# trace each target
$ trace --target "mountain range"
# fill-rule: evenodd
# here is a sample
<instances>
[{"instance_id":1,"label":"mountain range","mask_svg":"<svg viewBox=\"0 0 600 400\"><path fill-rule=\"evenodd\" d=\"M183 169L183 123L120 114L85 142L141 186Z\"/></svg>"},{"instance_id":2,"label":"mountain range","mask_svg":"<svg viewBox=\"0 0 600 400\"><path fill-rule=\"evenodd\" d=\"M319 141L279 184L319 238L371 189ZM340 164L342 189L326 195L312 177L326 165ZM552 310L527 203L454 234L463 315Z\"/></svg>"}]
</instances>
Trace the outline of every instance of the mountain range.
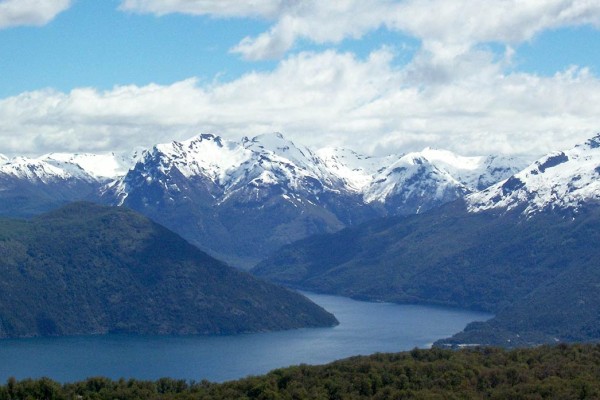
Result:
<instances>
[{"instance_id":1,"label":"mountain range","mask_svg":"<svg viewBox=\"0 0 600 400\"><path fill-rule=\"evenodd\" d=\"M489 344L507 346L530 345L559 341L584 341L600 339L600 246L600 206L600 134L572 149L548 154L512 176L476 193L421 214L378 219L331 234L310 237L282 248L252 270L254 274L273 281L314 291L339 294L368 300L435 304L463 307L493 312L497 316L489 321L470 324L465 331L438 345Z\"/></svg>"},{"instance_id":2,"label":"mountain range","mask_svg":"<svg viewBox=\"0 0 600 400\"><path fill-rule=\"evenodd\" d=\"M236 266L249 267L284 245L315 234L330 233L377 217L420 213L478 191L521 170L527 164L518 158L501 156L463 157L447 151L428 148L420 152L380 157L365 156L348 149L332 148L313 150L285 139L280 133L274 133L233 141L209 134L202 134L185 141L162 144L127 154L49 154L36 158L2 158L0 164L0 216L31 216L76 200L88 200L109 205L127 206L166 226L207 252Z\"/></svg>"},{"instance_id":3,"label":"mountain range","mask_svg":"<svg viewBox=\"0 0 600 400\"><path fill-rule=\"evenodd\" d=\"M134 209L178 232L191 243L238 266L248 266L253 262L268 257L251 270L257 276L286 285L369 300L437 304L489 311L497 315L489 321L471 324L462 332L438 345L491 344L509 346L538 344L543 342L599 340L600 274L597 267L600 214L600 134L569 150L553 152L527 166L521 159L501 156L465 157L446 151L427 148L420 152L380 157L364 156L348 149L330 148L313 150L285 139L280 133L233 141L204 133L186 141L161 144L126 155L51 154L35 158L0 158L0 214L30 216L70 201L82 199Z\"/></svg>"}]
</instances>

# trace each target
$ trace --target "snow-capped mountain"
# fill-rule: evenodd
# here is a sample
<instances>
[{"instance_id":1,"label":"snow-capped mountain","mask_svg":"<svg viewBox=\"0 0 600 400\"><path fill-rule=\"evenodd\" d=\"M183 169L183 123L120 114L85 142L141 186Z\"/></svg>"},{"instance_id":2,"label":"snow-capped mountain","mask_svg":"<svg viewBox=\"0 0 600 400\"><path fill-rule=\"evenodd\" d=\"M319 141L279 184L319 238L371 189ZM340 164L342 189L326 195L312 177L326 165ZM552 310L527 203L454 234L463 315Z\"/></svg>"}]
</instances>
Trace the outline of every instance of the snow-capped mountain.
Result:
<instances>
[{"instance_id":1,"label":"snow-capped mountain","mask_svg":"<svg viewBox=\"0 0 600 400\"><path fill-rule=\"evenodd\" d=\"M73 200L87 199L97 190L99 182L82 170L74 167L69 170L60 168L40 159L30 159L22 157L16 157L0 165L0 214L14 216L29 216L52 209Z\"/></svg>"},{"instance_id":2,"label":"snow-capped mountain","mask_svg":"<svg viewBox=\"0 0 600 400\"><path fill-rule=\"evenodd\" d=\"M227 201L235 197L243 202L247 199L254 202L259 199L270 196L277 192L286 200L290 202L302 201L303 196L308 201L315 201L318 196L325 191L339 190L342 185L327 169L320 159L309 149L287 140L280 134L269 134L255 137L251 139L246 138L242 139L241 146L248 152L249 156L232 175L225 188L225 196L221 201Z\"/></svg>"},{"instance_id":3,"label":"snow-capped mountain","mask_svg":"<svg viewBox=\"0 0 600 400\"><path fill-rule=\"evenodd\" d=\"M124 175L135 162L136 154L130 156L118 155L114 153L105 154L71 153L50 153L36 158L18 157L11 159L0 154L0 175L25 180L32 182L45 183L74 179L78 179L90 182L94 181L101 182L116 179Z\"/></svg>"},{"instance_id":4,"label":"snow-capped mountain","mask_svg":"<svg viewBox=\"0 0 600 400\"><path fill-rule=\"evenodd\" d=\"M137 165L123 178L107 187L107 191L115 191L123 202L127 198L129 190L135 189L141 176L146 184L153 182L164 183L170 191L181 190L180 184L172 182L174 177L180 175L187 181L199 179L217 203L221 204L236 196L241 196L248 201L260 200L260 190L278 190L283 198L290 202L297 193L317 195L325 190L339 191L342 184L337 177L329 172L325 164L309 149L284 139L280 133L257 136L251 139L244 138L239 142L230 141L210 134L203 134L185 141L157 145L142 154Z\"/></svg>"},{"instance_id":5,"label":"snow-capped mountain","mask_svg":"<svg viewBox=\"0 0 600 400\"><path fill-rule=\"evenodd\" d=\"M419 213L461 197L470 192L469 188L454 178L446 171L439 168L427 159L417 153L408 153L376 175L364 194L364 198L367 203L381 202L391 214L410 214Z\"/></svg>"},{"instance_id":6,"label":"snow-capped mountain","mask_svg":"<svg viewBox=\"0 0 600 400\"><path fill-rule=\"evenodd\" d=\"M143 153L139 161L125 176L102 189L103 202L126 206L140 211L180 233L206 250L234 262L232 255L254 261L265 253L282 245L309 235L337 230L355 221L378 215L374 211L364 206L361 195L347 189L342 181L332 173L317 155L309 149L287 140L280 134L261 135L251 139L245 138L238 142L225 140L217 136L203 134L185 141L157 145Z\"/></svg>"},{"instance_id":7,"label":"snow-capped mountain","mask_svg":"<svg viewBox=\"0 0 600 400\"><path fill-rule=\"evenodd\" d=\"M472 192L483 190L493 184L506 179L526 167L527 163L523 160L517 157L499 155L481 156L461 156L446 150L433 149L428 147L421 152L416 153L433 164L439 169L445 171L451 176L458 181Z\"/></svg>"},{"instance_id":8,"label":"snow-capped mountain","mask_svg":"<svg viewBox=\"0 0 600 400\"><path fill-rule=\"evenodd\" d=\"M318 152L330 171L344 181L348 189L361 193L365 202L371 204L380 204L392 214L405 214L421 212L477 191L506 178L519 171L527 165L524 161L514 157L499 156L477 157L468 157L457 155L449 151L427 148L420 152L414 152L403 155L392 155L384 157L371 157L361 155L351 150L327 148Z\"/></svg>"},{"instance_id":9,"label":"snow-capped mountain","mask_svg":"<svg viewBox=\"0 0 600 400\"><path fill-rule=\"evenodd\" d=\"M103 184L124 174L134 160L133 156L129 157L120 157L113 154L106 155L53 153L36 158L16 157L9 159L5 157L0 158L0 215L27 216L46 211L72 201L81 200L98 200L98 188Z\"/></svg>"},{"instance_id":10,"label":"snow-capped mountain","mask_svg":"<svg viewBox=\"0 0 600 400\"><path fill-rule=\"evenodd\" d=\"M475 191L486 182L508 178L520 165L515 159L496 157L462 157L447 151L428 149L420 152L382 157L365 156L348 149L329 148L316 151L288 140L279 132L233 141L209 134L202 134L186 140L161 144L129 154L78 154L52 153L36 158L0 159L0 214L29 215L75 200L88 200L133 208L174 230L200 247L237 265L252 263L278 247L313 234L330 232L380 216L422 212Z\"/></svg>"},{"instance_id":11,"label":"snow-capped mountain","mask_svg":"<svg viewBox=\"0 0 600 400\"><path fill-rule=\"evenodd\" d=\"M551 153L543 157L520 172L478 193L473 194L467 197L467 203L470 211L475 212L493 209L507 210L522 210L522 214L529 215L546 210L576 210L584 204L596 203L600 201L600 133L584 143L576 146L570 150Z\"/></svg>"},{"instance_id":12,"label":"snow-capped mountain","mask_svg":"<svg viewBox=\"0 0 600 400\"><path fill-rule=\"evenodd\" d=\"M343 181L347 188L358 193L363 193L372 182L374 175L380 172L387 166L396 161L398 157L394 155L390 155L385 157L375 157L362 155L350 149L338 148L324 148L317 151L317 154L329 171Z\"/></svg>"},{"instance_id":13,"label":"snow-capped mountain","mask_svg":"<svg viewBox=\"0 0 600 400\"><path fill-rule=\"evenodd\" d=\"M185 141L160 144L142 153L137 163L127 174L102 188L102 201L111 204L128 206L145 214L180 233L189 240L215 255L235 263L251 263L280 246L313 234L330 232L380 216L421 212L472 193L483 179L506 178L516 170L512 159L502 159L504 164L497 159L482 157L461 157L449 152L431 149L402 156L372 157L361 155L351 150L329 148L316 151L288 140L278 132L235 141L208 134L202 134Z\"/></svg>"},{"instance_id":14,"label":"snow-capped mountain","mask_svg":"<svg viewBox=\"0 0 600 400\"><path fill-rule=\"evenodd\" d=\"M130 155L117 154L113 152L106 154L74 153L50 153L37 158L42 161L68 172L74 176L80 176L87 175L99 181L113 180L125 175L128 170L134 165L138 154L135 152Z\"/></svg>"},{"instance_id":15,"label":"snow-capped mountain","mask_svg":"<svg viewBox=\"0 0 600 400\"><path fill-rule=\"evenodd\" d=\"M39 159L31 159L23 157L16 157L0 166L0 175L4 179L17 179L34 183L46 184L54 182L63 181L80 178L89 181L94 179L81 169L74 166L68 170Z\"/></svg>"}]
</instances>

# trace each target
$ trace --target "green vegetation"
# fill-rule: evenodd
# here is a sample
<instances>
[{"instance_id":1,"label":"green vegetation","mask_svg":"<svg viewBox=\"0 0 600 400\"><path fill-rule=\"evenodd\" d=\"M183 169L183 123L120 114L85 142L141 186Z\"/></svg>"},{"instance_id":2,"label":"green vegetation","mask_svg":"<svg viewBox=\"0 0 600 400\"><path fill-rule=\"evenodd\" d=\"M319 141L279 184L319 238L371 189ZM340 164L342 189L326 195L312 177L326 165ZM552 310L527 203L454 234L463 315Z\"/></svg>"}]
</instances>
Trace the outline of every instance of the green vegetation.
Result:
<instances>
[{"instance_id":1,"label":"green vegetation","mask_svg":"<svg viewBox=\"0 0 600 400\"><path fill-rule=\"evenodd\" d=\"M53 336L119 332L141 334L220 334L285 329L309 326L329 326L337 323L334 317L301 295L259 280L225 265L202 252L169 230L130 210L83 203L75 203L58 210L36 217L29 221L0 220L0 337Z\"/></svg>"},{"instance_id":2,"label":"green vegetation","mask_svg":"<svg viewBox=\"0 0 600 400\"><path fill-rule=\"evenodd\" d=\"M560 345L555 347L544 347L507 351L491 348L478 348L455 351L437 349L413 351L395 354L378 354L366 357L355 357L322 366L297 366L275 370L266 375L217 384L204 381L197 383L165 378L155 381L120 380L116 381L98 377L63 385L47 379L17 381L11 378L0 390L0 400L33 399L64 400L164 399L407 399L600 399L600 345Z\"/></svg>"},{"instance_id":3,"label":"green vegetation","mask_svg":"<svg viewBox=\"0 0 600 400\"><path fill-rule=\"evenodd\" d=\"M498 315L489 322L470 324L466 331L452 340L439 344L478 343L512 347L545 343L583 341L600 339L600 231L600 207L577 211L576 215L545 213L526 219L510 213L499 217L490 213L468 214L461 203L454 203L421 215L377 220L333 234L312 237L285 247L252 270L254 274L272 281L317 292L338 294L365 300L436 304L488 311Z\"/></svg>"}]
</instances>

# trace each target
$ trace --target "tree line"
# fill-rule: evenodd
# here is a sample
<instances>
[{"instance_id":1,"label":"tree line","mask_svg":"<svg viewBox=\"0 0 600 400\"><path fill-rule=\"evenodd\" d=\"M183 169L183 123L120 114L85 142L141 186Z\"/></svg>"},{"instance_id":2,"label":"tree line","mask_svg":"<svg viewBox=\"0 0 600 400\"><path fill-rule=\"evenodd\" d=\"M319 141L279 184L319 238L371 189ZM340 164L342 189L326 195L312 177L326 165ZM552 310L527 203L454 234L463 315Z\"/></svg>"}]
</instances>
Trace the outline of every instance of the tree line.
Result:
<instances>
[{"instance_id":1,"label":"tree line","mask_svg":"<svg viewBox=\"0 0 600 400\"><path fill-rule=\"evenodd\" d=\"M593 399L600 399L600 344L560 345L507 351L495 348L470 348L457 351L437 348L426 350L416 349L408 352L355 357L320 366L299 365L275 370L263 376L255 376L224 383L198 382L165 378L152 381L125 379L113 380L102 377L92 377L80 382L62 384L47 378L17 380L11 377L0 389L0 400L35 399L51 400L178 399L351 399Z\"/></svg>"}]
</instances>

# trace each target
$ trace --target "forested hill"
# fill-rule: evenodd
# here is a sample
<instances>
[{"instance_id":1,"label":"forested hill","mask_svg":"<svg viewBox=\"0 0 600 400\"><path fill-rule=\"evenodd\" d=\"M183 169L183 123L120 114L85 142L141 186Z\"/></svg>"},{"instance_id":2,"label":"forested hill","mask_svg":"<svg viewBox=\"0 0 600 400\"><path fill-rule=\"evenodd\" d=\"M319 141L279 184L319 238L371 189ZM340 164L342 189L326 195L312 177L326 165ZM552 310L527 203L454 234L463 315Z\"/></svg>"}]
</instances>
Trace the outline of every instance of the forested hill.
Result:
<instances>
[{"instance_id":1,"label":"forested hill","mask_svg":"<svg viewBox=\"0 0 600 400\"><path fill-rule=\"evenodd\" d=\"M76 203L29 220L0 220L0 337L52 336L120 332L144 334L217 334L285 329L309 326L331 326L337 322L334 317L304 297L277 286L259 281L212 258L167 229L132 211L122 208L105 207L86 203Z\"/></svg>"},{"instance_id":2,"label":"forested hill","mask_svg":"<svg viewBox=\"0 0 600 400\"><path fill-rule=\"evenodd\" d=\"M381 354L365 357L356 357L321 366L297 366L275 370L266 375L220 384L215 384L204 381L197 383L165 378L154 382L129 380L112 381L104 378L90 378L82 382L61 385L48 379L16 381L11 378L5 386L0 387L0 399L22 399L31 398L65 400L69 399L122 400L134 399L141 400L195 399L199 400L242 399L414 399L600 399L600 346L571 346L561 345L556 347L544 347L506 351L491 348L454 351L437 349L419 350L396 354Z\"/></svg>"},{"instance_id":3,"label":"forested hill","mask_svg":"<svg viewBox=\"0 0 600 400\"><path fill-rule=\"evenodd\" d=\"M332 234L311 237L283 248L252 270L255 274L273 281L318 292L331 293L376 301L437 304L490 311L497 317L487 323L472 323L464 334L459 335L447 344L471 343L510 346L536 345L544 342L567 341L584 341L600 339L600 270L598 262L600 258L600 206L581 207L576 213L547 211L525 218L516 211L498 216L492 211L469 213L459 201L420 215L378 220Z\"/></svg>"}]
</instances>

